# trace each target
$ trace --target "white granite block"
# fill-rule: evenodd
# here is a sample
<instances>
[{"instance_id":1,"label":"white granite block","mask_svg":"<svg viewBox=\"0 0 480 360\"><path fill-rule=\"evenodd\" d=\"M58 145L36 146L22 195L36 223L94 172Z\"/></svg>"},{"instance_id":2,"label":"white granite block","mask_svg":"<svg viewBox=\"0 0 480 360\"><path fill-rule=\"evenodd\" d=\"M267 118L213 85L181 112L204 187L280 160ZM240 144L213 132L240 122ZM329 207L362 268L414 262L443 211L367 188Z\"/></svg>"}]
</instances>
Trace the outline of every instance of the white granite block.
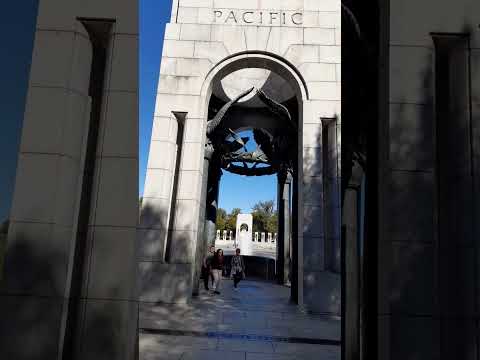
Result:
<instances>
[{"instance_id":1,"label":"white granite block","mask_svg":"<svg viewBox=\"0 0 480 360\"><path fill-rule=\"evenodd\" d=\"M178 187L177 200L200 200L200 196L201 184L202 180L200 171L180 171L178 182Z\"/></svg>"},{"instance_id":2,"label":"white granite block","mask_svg":"<svg viewBox=\"0 0 480 360\"><path fill-rule=\"evenodd\" d=\"M76 221L74 217L78 199L78 195L80 190L79 183L81 179L80 175L80 165L78 160L74 160L64 156L59 158L58 162L57 173L58 179L56 193L56 199L53 205L55 209L54 220L55 224L68 227L72 227Z\"/></svg>"},{"instance_id":3,"label":"white granite block","mask_svg":"<svg viewBox=\"0 0 480 360\"><path fill-rule=\"evenodd\" d=\"M304 176L314 177L318 176L322 176L322 161L323 155L321 147L303 147L303 170Z\"/></svg>"},{"instance_id":4,"label":"white granite block","mask_svg":"<svg viewBox=\"0 0 480 360\"><path fill-rule=\"evenodd\" d=\"M220 61L229 55L228 50L222 42L195 42L195 48L194 57L202 59L208 59L214 64ZM213 29L212 31L212 38L213 36Z\"/></svg>"},{"instance_id":5,"label":"white granite block","mask_svg":"<svg viewBox=\"0 0 480 360\"><path fill-rule=\"evenodd\" d=\"M35 38L32 59L32 65L30 71L30 84L35 86L68 87L68 81L71 69L72 51L74 37L74 33L66 32L38 31Z\"/></svg>"},{"instance_id":6,"label":"white granite block","mask_svg":"<svg viewBox=\"0 0 480 360\"><path fill-rule=\"evenodd\" d=\"M214 10L211 8L197 8L198 12L198 23L203 24L210 24L214 23L215 15Z\"/></svg>"},{"instance_id":7,"label":"white granite block","mask_svg":"<svg viewBox=\"0 0 480 360\"><path fill-rule=\"evenodd\" d=\"M303 27L317 27L320 25L319 20L319 13L314 11L307 11L303 12Z\"/></svg>"},{"instance_id":8,"label":"white granite block","mask_svg":"<svg viewBox=\"0 0 480 360\"><path fill-rule=\"evenodd\" d=\"M149 229L166 230L167 226L168 216L170 209L170 200L165 199L149 198L144 197L142 203L140 214L140 223L139 228L144 229Z\"/></svg>"},{"instance_id":9,"label":"white granite block","mask_svg":"<svg viewBox=\"0 0 480 360\"><path fill-rule=\"evenodd\" d=\"M21 151L26 152L58 153L62 152L62 138L65 118L67 117L68 109L68 97L67 90L63 88L55 88L33 87L28 90L25 112L21 143ZM39 142L38 137L44 140Z\"/></svg>"},{"instance_id":10,"label":"white granite block","mask_svg":"<svg viewBox=\"0 0 480 360\"><path fill-rule=\"evenodd\" d=\"M136 227L138 222L138 178L137 174L138 166L138 160L125 158L102 158L102 170L98 184L98 192L96 206L92 213L94 216L93 224L105 226L123 226Z\"/></svg>"},{"instance_id":11,"label":"white granite block","mask_svg":"<svg viewBox=\"0 0 480 360\"><path fill-rule=\"evenodd\" d=\"M178 23L188 23L195 24L198 22L199 16L199 8L189 7L180 7L178 10L177 17L176 19Z\"/></svg>"},{"instance_id":12,"label":"white granite block","mask_svg":"<svg viewBox=\"0 0 480 360\"><path fill-rule=\"evenodd\" d=\"M341 62L341 47L339 46L320 46L320 62L331 63L336 63L340 64Z\"/></svg>"},{"instance_id":13,"label":"white granite block","mask_svg":"<svg viewBox=\"0 0 480 360\"><path fill-rule=\"evenodd\" d=\"M340 83L336 82L309 82L308 85L310 92L311 99L320 100L332 100L341 101L341 88Z\"/></svg>"},{"instance_id":14,"label":"white granite block","mask_svg":"<svg viewBox=\"0 0 480 360\"><path fill-rule=\"evenodd\" d=\"M334 29L316 28L304 28L304 44L329 45L335 45L335 33Z\"/></svg>"},{"instance_id":15,"label":"white granite block","mask_svg":"<svg viewBox=\"0 0 480 360\"><path fill-rule=\"evenodd\" d=\"M211 25L189 24L182 24L180 36L180 40L189 40L206 41L210 41L211 37Z\"/></svg>"},{"instance_id":16,"label":"white granite block","mask_svg":"<svg viewBox=\"0 0 480 360\"><path fill-rule=\"evenodd\" d=\"M175 208L175 212L174 229L171 230L182 231L197 231L199 210L200 204L195 200L177 200Z\"/></svg>"},{"instance_id":17,"label":"white granite block","mask_svg":"<svg viewBox=\"0 0 480 360\"><path fill-rule=\"evenodd\" d=\"M63 132L62 139L61 153L79 159L85 150L84 140L87 135L86 128L87 123L90 121L91 103L91 98L72 92L70 92L66 100L67 112L62 124L61 128ZM58 102L55 106L59 106Z\"/></svg>"},{"instance_id":18,"label":"white granite block","mask_svg":"<svg viewBox=\"0 0 480 360\"><path fill-rule=\"evenodd\" d=\"M324 235L324 210L322 206L316 206L304 205L303 210L303 233L304 237L307 236L315 236L315 237Z\"/></svg>"},{"instance_id":19,"label":"white granite block","mask_svg":"<svg viewBox=\"0 0 480 360\"><path fill-rule=\"evenodd\" d=\"M192 57L194 53L194 42L192 41L165 40L163 46L163 57Z\"/></svg>"},{"instance_id":20,"label":"white granite block","mask_svg":"<svg viewBox=\"0 0 480 360\"><path fill-rule=\"evenodd\" d=\"M341 101L312 100L304 103L304 124L311 123L317 123L321 121L321 118L335 118L341 114Z\"/></svg>"},{"instance_id":21,"label":"white granite block","mask_svg":"<svg viewBox=\"0 0 480 360\"><path fill-rule=\"evenodd\" d=\"M207 122L203 119L199 119L195 118L187 117L184 128L184 142L202 143L203 141L204 134L203 132Z\"/></svg>"},{"instance_id":22,"label":"white granite block","mask_svg":"<svg viewBox=\"0 0 480 360\"><path fill-rule=\"evenodd\" d=\"M164 40L179 40L180 38L181 25L177 23L167 23L165 29Z\"/></svg>"},{"instance_id":23,"label":"white granite block","mask_svg":"<svg viewBox=\"0 0 480 360\"><path fill-rule=\"evenodd\" d=\"M116 19L115 28L115 33L130 34L138 34L139 7L137 2L133 1L91 0L82 0L82 2L77 4L75 7L77 11L76 16L86 18L112 19Z\"/></svg>"},{"instance_id":24,"label":"white granite block","mask_svg":"<svg viewBox=\"0 0 480 360\"><path fill-rule=\"evenodd\" d=\"M181 170L195 170L199 171L203 164L200 163L203 158L204 145L201 143L184 143L183 146L182 151Z\"/></svg>"},{"instance_id":25,"label":"white granite block","mask_svg":"<svg viewBox=\"0 0 480 360\"><path fill-rule=\"evenodd\" d=\"M421 47L410 47L392 47L390 50L390 101L393 102L403 102L420 104L430 102L434 93L433 74L434 54L432 49Z\"/></svg>"},{"instance_id":26,"label":"white granite block","mask_svg":"<svg viewBox=\"0 0 480 360\"><path fill-rule=\"evenodd\" d=\"M319 11L340 11L341 5L341 4L340 0L304 0L304 10Z\"/></svg>"},{"instance_id":27,"label":"white granite block","mask_svg":"<svg viewBox=\"0 0 480 360\"><path fill-rule=\"evenodd\" d=\"M150 168L146 172L146 177L143 198L169 199L171 194L173 176L174 172L172 168L171 170Z\"/></svg>"},{"instance_id":28,"label":"white granite block","mask_svg":"<svg viewBox=\"0 0 480 360\"><path fill-rule=\"evenodd\" d=\"M117 90L137 92L138 90L138 73L135 71L131 71L131 69L138 69L138 35L132 35L118 34L114 36L113 45L113 52L111 64L111 69L107 66L107 71L111 71L111 74L107 83L110 90Z\"/></svg>"},{"instance_id":29,"label":"white granite block","mask_svg":"<svg viewBox=\"0 0 480 360\"><path fill-rule=\"evenodd\" d=\"M68 87L83 94L88 95L90 82L90 78L92 67L92 62L93 50L91 41L88 36L82 34L76 33L73 40L73 48L72 61L71 76Z\"/></svg>"},{"instance_id":30,"label":"white granite block","mask_svg":"<svg viewBox=\"0 0 480 360\"><path fill-rule=\"evenodd\" d=\"M163 141L167 142L176 143L178 125L176 120L172 117L154 117L153 123L151 141Z\"/></svg>"},{"instance_id":31,"label":"white granite block","mask_svg":"<svg viewBox=\"0 0 480 360\"><path fill-rule=\"evenodd\" d=\"M53 222L54 207L50 205L55 203L55 196L57 191L58 179L54 176L57 171L59 157L54 155L36 154L21 154L18 160L15 190L11 213L11 219L19 221L28 221L49 223Z\"/></svg>"},{"instance_id":32,"label":"white granite block","mask_svg":"<svg viewBox=\"0 0 480 360\"><path fill-rule=\"evenodd\" d=\"M318 13L319 19L319 26L325 28L340 28L341 24L341 14L340 10L335 12L320 12Z\"/></svg>"},{"instance_id":33,"label":"white granite block","mask_svg":"<svg viewBox=\"0 0 480 360\"><path fill-rule=\"evenodd\" d=\"M182 7L200 7L213 8L214 6L214 0L180 0L179 2L179 6Z\"/></svg>"},{"instance_id":34,"label":"white granite block","mask_svg":"<svg viewBox=\"0 0 480 360\"><path fill-rule=\"evenodd\" d=\"M281 27L279 30L280 42L279 53L283 54L288 50L291 45L299 45L303 44L303 29L299 28Z\"/></svg>"},{"instance_id":35,"label":"white granite block","mask_svg":"<svg viewBox=\"0 0 480 360\"><path fill-rule=\"evenodd\" d=\"M245 27L244 31L246 40L247 48L249 50L259 50L263 51L267 50L267 44L271 37L272 28L266 27Z\"/></svg>"},{"instance_id":36,"label":"white granite block","mask_svg":"<svg viewBox=\"0 0 480 360\"><path fill-rule=\"evenodd\" d=\"M177 67L174 75L181 76L190 76L205 77L208 72L212 67L212 62L207 59L189 58L177 58L176 61ZM195 46L199 46L198 42Z\"/></svg>"},{"instance_id":37,"label":"white granite block","mask_svg":"<svg viewBox=\"0 0 480 360\"><path fill-rule=\"evenodd\" d=\"M320 175L319 177L304 177L303 182L303 200L304 204L311 205L321 206L324 202L324 198L323 194L324 184L323 179Z\"/></svg>"},{"instance_id":38,"label":"white granite block","mask_svg":"<svg viewBox=\"0 0 480 360\"><path fill-rule=\"evenodd\" d=\"M75 14L74 0L68 0L60 2L60 3L54 0L43 0L38 4L37 27L41 29L53 29L71 31L75 30L76 26L75 21L73 21Z\"/></svg>"},{"instance_id":39,"label":"white granite block","mask_svg":"<svg viewBox=\"0 0 480 360\"><path fill-rule=\"evenodd\" d=\"M308 124L304 124L303 127L303 146L308 147L318 147L322 146L322 124L320 123L310 123Z\"/></svg>"},{"instance_id":40,"label":"white granite block","mask_svg":"<svg viewBox=\"0 0 480 360\"><path fill-rule=\"evenodd\" d=\"M165 75L176 75L177 63L177 58L172 58L164 57L161 59L160 74Z\"/></svg>"},{"instance_id":41,"label":"white granite block","mask_svg":"<svg viewBox=\"0 0 480 360\"><path fill-rule=\"evenodd\" d=\"M336 81L336 64L318 63L305 63L300 65L299 69L304 77L310 81Z\"/></svg>"},{"instance_id":42,"label":"white granite block","mask_svg":"<svg viewBox=\"0 0 480 360\"><path fill-rule=\"evenodd\" d=\"M318 62L319 58L319 47L312 45L291 45L284 56L288 60L298 66L303 63L308 62Z\"/></svg>"},{"instance_id":43,"label":"white granite block","mask_svg":"<svg viewBox=\"0 0 480 360\"><path fill-rule=\"evenodd\" d=\"M246 37L245 39L244 28L240 26L220 25L213 25L211 37L212 41L222 42L225 47L230 54L241 52L247 50Z\"/></svg>"},{"instance_id":44,"label":"white granite block","mask_svg":"<svg viewBox=\"0 0 480 360\"><path fill-rule=\"evenodd\" d=\"M342 34L341 29L337 28L333 31L335 31L335 45L336 45L340 46L341 44Z\"/></svg>"},{"instance_id":45,"label":"white granite block","mask_svg":"<svg viewBox=\"0 0 480 360\"><path fill-rule=\"evenodd\" d=\"M91 258L88 281L88 291L89 297L101 299L121 298L127 300L135 300L135 288L132 284L136 275L136 268L137 264L136 259L132 254L135 254L136 238L136 228L118 228L114 227L102 228L96 227L94 230L91 253Z\"/></svg>"},{"instance_id":46,"label":"white granite block","mask_svg":"<svg viewBox=\"0 0 480 360\"><path fill-rule=\"evenodd\" d=\"M150 150L148 162L148 168L153 169L161 169L172 170L174 167L176 151L176 147L175 143L159 141L152 141L150 145Z\"/></svg>"},{"instance_id":47,"label":"white granite block","mask_svg":"<svg viewBox=\"0 0 480 360\"><path fill-rule=\"evenodd\" d=\"M108 92L104 97L107 101L105 121L105 129L101 143L102 156L136 157L138 153L138 124L137 120L138 108L138 94L129 92Z\"/></svg>"},{"instance_id":48,"label":"white granite block","mask_svg":"<svg viewBox=\"0 0 480 360\"><path fill-rule=\"evenodd\" d=\"M159 94L157 94L156 104L155 111L155 116L171 116L173 112L185 112L189 114L189 116L195 117L199 117L201 109L200 98L199 96L187 95Z\"/></svg>"},{"instance_id":49,"label":"white granite block","mask_svg":"<svg viewBox=\"0 0 480 360\"><path fill-rule=\"evenodd\" d=\"M203 83L203 79L199 77L172 76L168 75L160 75L158 93L161 94L171 94L194 95L200 95L201 87Z\"/></svg>"},{"instance_id":50,"label":"white granite block","mask_svg":"<svg viewBox=\"0 0 480 360\"><path fill-rule=\"evenodd\" d=\"M258 7L261 9L286 10L301 10L303 9L304 1L302 0L259 0L258 3L259 3Z\"/></svg>"},{"instance_id":51,"label":"white granite block","mask_svg":"<svg viewBox=\"0 0 480 360\"><path fill-rule=\"evenodd\" d=\"M244 0L240 1L224 0L213 0L214 8L240 9L257 9L258 7L258 0Z\"/></svg>"}]
</instances>

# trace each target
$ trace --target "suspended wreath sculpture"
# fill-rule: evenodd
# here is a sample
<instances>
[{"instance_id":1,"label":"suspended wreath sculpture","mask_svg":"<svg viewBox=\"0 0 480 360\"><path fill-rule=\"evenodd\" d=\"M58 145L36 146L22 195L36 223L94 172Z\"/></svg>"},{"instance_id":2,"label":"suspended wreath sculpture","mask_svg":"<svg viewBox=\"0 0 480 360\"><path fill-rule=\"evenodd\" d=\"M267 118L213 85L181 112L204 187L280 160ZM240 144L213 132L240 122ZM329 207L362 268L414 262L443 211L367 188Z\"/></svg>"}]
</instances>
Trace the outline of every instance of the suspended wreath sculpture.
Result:
<instances>
[{"instance_id":1,"label":"suspended wreath sculpture","mask_svg":"<svg viewBox=\"0 0 480 360\"><path fill-rule=\"evenodd\" d=\"M235 174L249 176L271 175L277 173L293 172L294 161L292 151L295 146L295 136L291 134L297 134L297 125L293 120L287 108L283 105L270 98L261 90L252 87L228 102L219 110L215 117L207 122L206 156L215 158L221 168ZM255 90L258 97L272 114L283 126L276 127L272 132L259 128L253 128L254 141L258 144L254 151L247 151L246 145L250 139L249 137L242 137L230 129L222 126L222 122L227 116L229 110L239 101Z\"/></svg>"}]
</instances>

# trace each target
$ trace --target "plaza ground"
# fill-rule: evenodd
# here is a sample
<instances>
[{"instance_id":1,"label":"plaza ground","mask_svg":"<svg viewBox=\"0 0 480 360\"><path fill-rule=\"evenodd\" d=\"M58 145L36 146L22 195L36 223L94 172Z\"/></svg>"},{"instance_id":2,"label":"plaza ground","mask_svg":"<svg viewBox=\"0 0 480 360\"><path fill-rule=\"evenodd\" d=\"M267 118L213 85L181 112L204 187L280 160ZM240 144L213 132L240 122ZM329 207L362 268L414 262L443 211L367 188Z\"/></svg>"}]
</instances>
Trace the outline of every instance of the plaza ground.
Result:
<instances>
[{"instance_id":1,"label":"plaza ground","mask_svg":"<svg viewBox=\"0 0 480 360\"><path fill-rule=\"evenodd\" d=\"M224 278L221 295L211 295L204 291L188 305L171 305L143 304L140 311L140 325L139 343L141 360L198 360L203 359L214 360L219 359L226 360L307 360L311 359L328 360L340 360L340 319L336 317L305 314L299 311L296 306L289 303L290 288L267 282L250 280L241 282L238 291L234 292L232 281Z\"/></svg>"}]
</instances>

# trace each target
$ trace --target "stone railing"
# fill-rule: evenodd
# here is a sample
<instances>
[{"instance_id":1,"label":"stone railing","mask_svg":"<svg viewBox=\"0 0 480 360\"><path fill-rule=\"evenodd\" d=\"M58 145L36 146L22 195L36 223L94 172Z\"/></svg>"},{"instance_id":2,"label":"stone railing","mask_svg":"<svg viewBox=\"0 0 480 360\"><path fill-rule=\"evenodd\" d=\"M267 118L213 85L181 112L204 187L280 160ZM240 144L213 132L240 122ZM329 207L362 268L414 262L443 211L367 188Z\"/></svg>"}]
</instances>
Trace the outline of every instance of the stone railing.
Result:
<instances>
[{"instance_id":1,"label":"stone railing","mask_svg":"<svg viewBox=\"0 0 480 360\"><path fill-rule=\"evenodd\" d=\"M252 256L266 257L276 259L276 242L258 242L252 241ZM217 239L215 242L215 248L223 250L225 255L233 255L236 248L240 246L233 240L229 240Z\"/></svg>"}]
</instances>

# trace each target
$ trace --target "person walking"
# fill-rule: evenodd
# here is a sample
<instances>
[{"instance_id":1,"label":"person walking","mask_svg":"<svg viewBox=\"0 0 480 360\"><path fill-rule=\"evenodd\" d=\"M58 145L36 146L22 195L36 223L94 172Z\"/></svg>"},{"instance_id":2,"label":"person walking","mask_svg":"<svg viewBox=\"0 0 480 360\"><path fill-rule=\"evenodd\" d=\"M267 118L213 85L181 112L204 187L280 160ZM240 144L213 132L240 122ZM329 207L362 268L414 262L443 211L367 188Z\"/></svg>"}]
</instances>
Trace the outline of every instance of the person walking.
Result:
<instances>
[{"instance_id":1,"label":"person walking","mask_svg":"<svg viewBox=\"0 0 480 360\"><path fill-rule=\"evenodd\" d=\"M201 272L205 290L209 291L209 280L211 279L213 285L213 276L211 270L211 263L215 254L215 247L216 246L212 245L208 247L208 252L204 259L202 264L202 268Z\"/></svg>"},{"instance_id":2,"label":"person walking","mask_svg":"<svg viewBox=\"0 0 480 360\"><path fill-rule=\"evenodd\" d=\"M245 278L245 267L243 259L243 256L240 255L241 250L238 247L236 250L236 254L232 257L231 262L231 270L230 277L233 278L234 284L234 290L237 291L238 289L238 284L241 280Z\"/></svg>"},{"instance_id":3,"label":"person walking","mask_svg":"<svg viewBox=\"0 0 480 360\"><path fill-rule=\"evenodd\" d=\"M221 285L222 276L224 267L224 260L223 251L222 249L218 249L215 253L211 263L211 270L213 277L213 279L212 290L214 294L220 294L219 290Z\"/></svg>"}]
</instances>

